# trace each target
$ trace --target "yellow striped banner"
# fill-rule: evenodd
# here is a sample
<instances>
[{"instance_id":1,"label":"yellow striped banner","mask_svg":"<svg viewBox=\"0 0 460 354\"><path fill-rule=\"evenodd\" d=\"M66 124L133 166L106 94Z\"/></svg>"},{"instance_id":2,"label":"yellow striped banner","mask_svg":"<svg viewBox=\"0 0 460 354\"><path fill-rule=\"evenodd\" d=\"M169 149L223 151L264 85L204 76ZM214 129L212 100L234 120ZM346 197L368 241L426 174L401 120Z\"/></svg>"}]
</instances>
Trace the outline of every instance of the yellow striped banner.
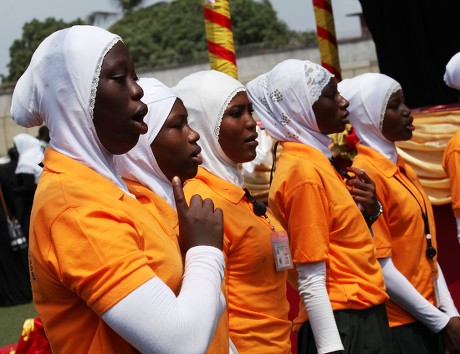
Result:
<instances>
[{"instance_id":1,"label":"yellow striped banner","mask_svg":"<svg viewBox=\"0 0 460 354\"><path fill-rule=\"evenodd\" d=\"M207 0L203 0L203 4L207 42L211 69L217 70L225 73L237 79L238 75L235 53L233 38L233 34L231 24L229 3L228 0L217 0L213 1Z\"/></svg>"},{"instance_id":2,"label":"yellow striped banner","mask_svg":"<svg viewBox=\"0 0 460 354\"><path fill-rule=\"evenodd\" d=\"M317 28L317 34L321 60L321 65L333 74L334 74L338 81L341 81L341 71L338 52L334 20L331 2L331 0L313 0L314 10Z\"/></svg>"}]
</instances>

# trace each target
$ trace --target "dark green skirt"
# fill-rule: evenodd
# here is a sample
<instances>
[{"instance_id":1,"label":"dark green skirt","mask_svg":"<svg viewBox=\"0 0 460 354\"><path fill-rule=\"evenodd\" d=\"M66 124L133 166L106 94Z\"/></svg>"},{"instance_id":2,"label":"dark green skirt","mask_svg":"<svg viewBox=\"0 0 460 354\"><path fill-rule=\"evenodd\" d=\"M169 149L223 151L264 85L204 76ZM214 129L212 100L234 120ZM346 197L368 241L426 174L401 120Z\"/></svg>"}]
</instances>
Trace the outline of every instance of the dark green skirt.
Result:
<instances>
[{"instance_id":1,"label":"dark green skirt","mask_svg":"<svg viewBox=\"0 0 460 354\"><path fill-rule=\"evenodd\" d=\"M436 334L432 332L420 322L416 322L391 328L390 330L392 338L394 350L394 354L410 354L414 353L421 354L445 354L441 332Z\"/></svg>"},{"instance_id":2,"label":"dark green skirt","mask_svg":"<svg viewBox=\"0 0 460 354\"><path fill-rule=\"evenodd\" d=\"M344 310L334 311L334 316L344 348L344 353L351 354L393 354L390 332L385 304L381 304L364 310ZM302 325L298 334L297 344L298 354L317 354L316 344L309 321Z\"/></svg>"}]
</instances>

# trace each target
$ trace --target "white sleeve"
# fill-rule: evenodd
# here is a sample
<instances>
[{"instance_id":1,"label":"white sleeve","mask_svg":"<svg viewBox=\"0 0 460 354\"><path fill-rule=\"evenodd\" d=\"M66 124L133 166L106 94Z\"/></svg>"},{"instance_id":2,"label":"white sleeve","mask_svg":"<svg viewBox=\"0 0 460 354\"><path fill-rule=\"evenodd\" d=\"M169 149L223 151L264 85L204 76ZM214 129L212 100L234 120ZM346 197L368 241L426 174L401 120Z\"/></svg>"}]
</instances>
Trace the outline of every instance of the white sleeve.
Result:
<instances>
[{"instance_id":1,"label":"white sleeve","mask_svg":"<svg viewBox=\"0 0 460 354\"><path fill-rule=\"evenodd\" d=\"M457 230L457 237L459 244L460 242L460 218L456 218Z\"/></svg>"},{"instance_id":2,"label":"white sleeve","mask_svg":"<svg viewBox=\"0 0 460 354\"><path fill-rule=\"evenodd\" d=\"M230 337L229 340L229 354L238 354L238 351L236 347L232 341Z\"/></svg>"},{"instance_id":3,"label":"white sleeve","mask_svg":"<svg viewBox=\"0 0 460 354\"><path fill-rule=\"evenodd\" d=\"M184 276L180 293L177 298L168 286L158 277L154 277L132 292L102 315L102 319L123 338L142 353L205 353L213 337L220 318L225 307L225 300L221 293L221 285L224 274L224 259L222 251L214 247L208 246L198 246L190 249L186 255Z\"/></svg>"},{"instance_id":4,"label":"white sleeve","mask_svg":"<svg viewBox=\"0 0 460 354\"><path fill-rule=\"evenodd\" d=\"M391 257L387 258L379 259L382 269L388 294L390 295L391 300L403 308L418 320L428 327L432 332L437 333L443 329L447 324L450 318L445 314L433 305L421 295L407 279L393 264Z\"/></svg>"},{"instance_id":5,"label":"white sleeve","mask_svg":"<svg viewBox=\"0 0 460 354\"><path fill-rule=\"evenodd\" d=\"M437 281L440 301L440 310L446 314L450 318L455 317L459 317L459 313L454 303L444 277L441 269L438 263L438 277Z\"/></svg>"},{"instance_id":6,"label":"white sleeve","mask_svg":"<svg viewBox=\"0 0 460 354\"><path fill-rule=\"evenodd\" d=\"M326 266L324 261L319 262L296 264L296 268L298 273L298 290L303 299L308 315L309 320L317 346L318 354L321 354L335 351L344 350L335 320L326 287Z\"/></svg>"}]
</instances>

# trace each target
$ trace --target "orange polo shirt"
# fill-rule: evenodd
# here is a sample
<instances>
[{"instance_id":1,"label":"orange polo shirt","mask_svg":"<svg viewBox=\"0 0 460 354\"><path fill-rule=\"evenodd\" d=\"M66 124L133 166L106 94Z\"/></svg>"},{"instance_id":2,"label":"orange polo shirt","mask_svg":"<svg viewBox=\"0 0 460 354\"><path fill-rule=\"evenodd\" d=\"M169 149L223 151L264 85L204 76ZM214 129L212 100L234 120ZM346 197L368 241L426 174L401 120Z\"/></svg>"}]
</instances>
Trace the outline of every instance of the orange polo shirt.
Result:
<instances>
[{"instance_id":1,"label":"orange polo shirt","mask_svg":"<svg viewBox=\"0 0 460 354\"><path fill-rule=\"evenodd\" d=\"M127 195L113 183L82 164L48 147L43 162L45 166L36 191L31 217L30 242L30 271L35 306L42 321L53 352L62 354L79 352L86 353L137 353L135 349L104 323L100 316L134 290L156 275L145 254L145 237L155 237L157 225L153 220L150 213L135 199Z\"/></svg>"},{"instance_id":2,"label":"orange polo shirt","mask_svg":"<svg viewBox=\"0 0 460 354\"><path fill-rule=\"evenodd\" d=\"M178 296L183 273L183 267L180 248L178 242L178 219L176 210L162 198L140 183L129 180L125 180L130 192L135 195L137 200L147 208L161 228L163 232L159 232L155 239L145 237L145 254L149 260L149 264L166 284L174 284L173 290ZM224 312L217 328L212 342L207 352L209 354L224 354L229 352L228 314Z\"/></svg>"},{"instance_id":3,"label":"orange polo shirt","mask_svg":"<svg viewBox=\"0 0 460 354\"><path fill-rule=\"evenodd\" d=\"M288 231L294 263L308 263L322 261L326 261L326 285L333 310L354 309L365 309L385 302L388 297L386 293L381 268L375 256L373 240L367 225L359 209L351 196L345 183L324 154L317 149L307 145L298 143L284 142L282 151L279 158L269 194L269 206ZM299 317L294 322L300 324L306 321L305 309L301 300Z\"/></svg>"},{"instance_id":4,"label":"orange polo shirt","mask_svg":"<svg viewBox=\"0 0 460 354\"><path fill-rule=\"evenodd\" d=\"M144 252L148 260L149 265L165 283L172 286L171 288L176 295L179 293L184 269L182 259L180 248L178 242L178 236L174 228L178 223L176 211L164 200L146 187L139 183L129 180L124 180L129 190L143 206L147 208L157 226L156 231L155 238L145 237L144 240L145 247Z\"/></svg>"},{"instance_id":5,"label":"orange polo shirt","mask_svg":"<svg viewBox=\"0 0 460 354\"><path fill-rule=\"evenodd\" d=\"M444 169L450 180L450 185L452 200L452 207L454 215L456 218L460 217L460 151L460 129L455 134L449 141L444 152L443 157L442 165Z\"/></svg>"},{"instance_id":6,"label":"orange polo shirt","mask_svg":"<svg viewBox=\"0 0 460 354\"><path fill-rule=\"evenodd\" d=\"M432 238L432 244L436 249L436 232L433 213L431 204L413 169L405 164L402 158L398 157L397 165L375 150L359 144L358 153L352 165L364 169L376 185L377 195L383 207L383 215L374 222L373 227L377 258L384 258L391 257L395 266L427 300L434 304L435 300L431 263L427 258L425 254L427 246L421 209L428 212L429 227ZM386 306L391 328L417 321L409 313L390 300ZM402 182L404 186L397 180L395 176ZM406 189L407 187L413 195Z\"/></svg>"},{"instance_id":7,"label":"orange polo shirt","mask_svg":"<svg viewBox=\"0 0 460 354\"><path fill-rule=\"evenodd\" d=\"M270 236L271 231L268 222L262 217L258 217L253 213L252 205L244 196L244 191L235 185L217 177L200 167L196 177L186 182L184 189L188 201L194 194L198 194L205 198L211 198L215 206L221 208L224 214L224 253L226 257L226 273L225 280L227 291L227 300L229 315L229 329L231 338L240 353L290 353L290 339L291 323L288 319L289 305L286 296L286 271L276 272ZM281 226L268 210L267 215L272 225L278 230L282 230Z\"/></svg>"}]
</instances>

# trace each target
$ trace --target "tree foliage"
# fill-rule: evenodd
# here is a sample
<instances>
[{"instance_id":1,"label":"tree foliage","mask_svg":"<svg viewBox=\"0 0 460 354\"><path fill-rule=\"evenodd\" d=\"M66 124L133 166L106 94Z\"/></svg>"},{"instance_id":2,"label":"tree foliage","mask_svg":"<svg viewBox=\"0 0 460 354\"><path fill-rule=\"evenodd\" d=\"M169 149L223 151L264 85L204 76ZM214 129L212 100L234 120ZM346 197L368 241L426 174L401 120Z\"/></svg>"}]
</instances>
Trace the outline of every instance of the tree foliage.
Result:
<instances>
[{"instance_id":1,"label":"tree foliage","mask_svg":"<svg viewBox=\"0 0 460 354\"><path fill-rule=\"evenodd\" d=\"M204 58L207 50L202 6L200 0L176 0L170 3L162 2L146 8L129 12L119 21L110 28L111 31L120 35L129 48L130 52L137 67L161 67L173 63L179 63L183 61L193 61Z\"/></svg>"},{"instance_id":2,"label":"tree foliage","mask_svg":"<svg viewBox=\"0 0 460 354\"><path fill-rule=\"evenodd\" d=\"M81 18L69 23L52 18L48 18L42 22L35 19L30 22L24 24L23 29L22 38L15 40L10 48L10 61L7 65L9 72L8 76L2 78L2 85L14 84L27 68L34 52L40 43L48 36L55 31L78 24L82 24L84 23Z\"/></svg>"},{"instance_id":3,"label":"tree foliage","mask_svg":"<svg viewBox=\"0 0 460 354\"><path fill-rule=\"evenodd\" d=\"M112 0L113 3L117 6L122 9L123 13L125 13L129 11L142 4L143 2L143 0Z\"/></svg>"},{"instance_id":4,"label":"tree foliage","mask_svg":"<svg viewBox=\"0 0 460 354\"><path fill-rule=\"evenodd\" d=\"M176 0L169 3L165 2L155 4L149 7L129 12L122 19L112 26L110 30L121 35L128 47L135 63L138 68L158 68L207 59L208 55L202 4L201 0ZM276 49L290 45L306 45L305 40L311 41L311 35L307 39L305 33L300 33L289 30L286 24L278 19L276 13L268 0L257 1L251 0L230 0L230 6L232 26L236 51L237 56L249 50L266 49Z\"/></svg>"},{"instance_id":5,"label":"tree foliage","mask_svg":"<svg viewBox=\"0 0 460 354\"><path fill-rule=\"evenodd\" d=\"M170 2L160 2L145 8L137 8L143 0L133 0L129 1L117 0L125 15L117 22L108 29L120 35L128 47L138 70L152 69L207 60L208 55L202 4L201 0L174 0ZM230 0L230 6L232 26L236 51L237 56L254 51L279 49L304 46L316 42L316 37L314 33L296 32L289 30L286 24L278 19L276 13L268 0ZM41 41L54 31L77 24L83 24L82 20L78 19L69 23L59 20L49 18L42 22L34 20L24 25L22 38L15 41L10 48L9 76L2 77L2 84L14 84L27 67L29 63L33 53Z\"/></svg>"}]
</instances>

